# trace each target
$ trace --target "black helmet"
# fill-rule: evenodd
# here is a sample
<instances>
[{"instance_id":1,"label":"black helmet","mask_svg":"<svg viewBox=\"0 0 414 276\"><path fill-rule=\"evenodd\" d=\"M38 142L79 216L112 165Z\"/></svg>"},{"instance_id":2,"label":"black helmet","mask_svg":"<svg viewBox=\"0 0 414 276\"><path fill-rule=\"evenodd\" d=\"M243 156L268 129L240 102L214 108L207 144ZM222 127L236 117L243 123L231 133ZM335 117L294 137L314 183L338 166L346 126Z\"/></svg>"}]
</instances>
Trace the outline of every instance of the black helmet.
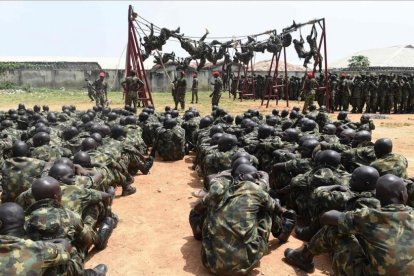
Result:
<instances>
[{"instance_id":1,"label":"black helmet","mask_svg":"<svg viewBox=\"0 0 414 276\"><path fill-rule=\"evenodd\" d=\"M273 131L274 131L273 127L266 125L260 125L258 128L258 138L260 139L264 139L272 135Z\"/></svg>"}]
</instances>

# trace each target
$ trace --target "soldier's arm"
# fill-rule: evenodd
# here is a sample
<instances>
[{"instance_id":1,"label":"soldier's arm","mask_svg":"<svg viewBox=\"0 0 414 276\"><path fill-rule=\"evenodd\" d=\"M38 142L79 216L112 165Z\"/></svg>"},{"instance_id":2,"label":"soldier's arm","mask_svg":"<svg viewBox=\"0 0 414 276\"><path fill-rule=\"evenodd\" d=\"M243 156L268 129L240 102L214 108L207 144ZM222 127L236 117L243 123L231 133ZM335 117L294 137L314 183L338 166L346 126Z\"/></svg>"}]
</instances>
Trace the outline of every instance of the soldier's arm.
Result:
<instances>
[{"instance_id":1,"label":"soldier's arm","mask_svg":"<svg viewBox=\"0 0 414 276\"><path fill-rule=\"evenodd\" d=\"M70 256L71 245L69 241L65 239L66 240L55 240L54 242L38 241L32 241L27 240L28 247L34 247L38 248L41 253L42 268L44 269L52 267L57 267L57 266L65 264L70 261L71 257Z\"/></svg>"}]
</instances>

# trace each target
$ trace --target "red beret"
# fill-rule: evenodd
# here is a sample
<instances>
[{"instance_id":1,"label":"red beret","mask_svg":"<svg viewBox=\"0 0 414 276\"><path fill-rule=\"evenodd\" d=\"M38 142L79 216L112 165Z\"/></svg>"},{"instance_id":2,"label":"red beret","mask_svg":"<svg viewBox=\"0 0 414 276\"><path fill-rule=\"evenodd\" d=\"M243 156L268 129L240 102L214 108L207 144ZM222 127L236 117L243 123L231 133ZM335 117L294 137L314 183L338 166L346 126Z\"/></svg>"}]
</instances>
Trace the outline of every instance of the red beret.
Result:
<instances>
[{"instance_id":1,"label":"red beret","mask_svg":"<svg viewBox=\"0 0 414 276\"><path fill-rule=\"evenodd\" d=\"M308 78L313 78L314 76L313 72L308 72L307 75Z\"/></svg>"},{"instance_id":2,"label":"red beret","mask_svg":"<svg viewBox=\"0 0 414 276\"><path fill-rule=\"evenodd\" d=\"M221 74L217 71L213 71L213 75L215 76L219 76Z\"/></svg>"}]
</instances>

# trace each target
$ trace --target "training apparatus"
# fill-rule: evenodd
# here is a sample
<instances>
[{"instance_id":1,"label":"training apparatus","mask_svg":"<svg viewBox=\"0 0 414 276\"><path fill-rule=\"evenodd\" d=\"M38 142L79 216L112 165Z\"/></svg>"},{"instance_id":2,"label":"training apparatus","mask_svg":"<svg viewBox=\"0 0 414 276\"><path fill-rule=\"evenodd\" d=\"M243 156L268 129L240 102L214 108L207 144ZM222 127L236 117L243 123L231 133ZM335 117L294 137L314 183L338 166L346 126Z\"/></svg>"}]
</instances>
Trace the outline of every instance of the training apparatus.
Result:
<instances>
[{"instance_id":1,"label":"training apparatus","mask_svg":"<svg viewBox=\"0 0 414 276\"><path fill-rule=\"evenodd\" d=\"M265 81L261 104L262 106L266 101L266 107L269 107L270 100L276 100L276 106L281 95L281 91L283 91L289 108L289 81L287 69L287 60L286 49L291 43L291 33L298 31L300 32L302 27L312 25L312 33L319 25L320 31L319 42L315 36L309 43L312 49L305 56L305 64L313 58L313 67L311 62L307 66L311 67L311 72L315 75L317 67L322 57L324 59L319 68L320 75L324 77L324 83L318 89L317 93L325 93L326 108L329 112L330 92L327 65L327 58L326 24L325 18L321 18L298 24L294 20L292 25L284 29L278 35L282 40L289 37L288 42L283 44L282 50L273 53L271 63ZM152 97L148 81L143 62L150 53L144 52L143 48L138 39L141 38L140 32L145 36L145 32L142 27L149 29L150 27L146 23L151 24L151 33L154 25L160 31L161 29L136 13L130 4L128 12L128 40L126 60L126 75L128 76L131 70L135 70L137 75L146 84L139 90L139 98L146 107L149 103L153 104ZM237 72L237 90L241 101L248 98L256 100L256 94L257 86L254 79L254 75L253 58L246 63L239 61ZM259 34L244 36L231 36L232 40L255 37L274 32L276 33L276 29ZM283 51L284 61L284 70L279 70L280 60ZM180 36L191 40L195 43L194 47L198 47L194 39L198 37L186 37ZM239 81L242 74L243 76L241 91L239 89ZM161 59L161 64L168 78L169 76ZM222 39L231 37L210 37L210 39ZM305 70L304 77L308 73L308 69ZM160 57L162 56L157 49L156 51ZM251 84L248 83L251 76ZM304 58L303 54L298 57ZM324 54L321 56L322 50ZM188 51L185 47L184 50Z\"/></svg>"},{"instance_id":2,"label":"training apparatus","mask_svg":"<svg viewBox=\"0 0 414 276\"><path fill-rule=\"evenodd\" d=\"M126 59L125 76L129 76L132 69L136 72L136 76L143 81L145 85L142 86L138 92L138 100L143 102L144 106L148 106L149 104L154 105L150 88L144 66L141 49L141 46L138 40L137 31L137 27L138 22L136 21L137 13L134 12L133 7L129 4L128 15L128 41L126 53ZM126 92L124 91L124 97Z\"/></svg>"},{"instance_id":3,"label":"training apparatus","mask_svg":"<svg viewBox=\"0 0 414 276\"><path fill-rule=\"evenodd\" d=\"M309 21L305 23L297 24L295 22L293 27L285 28L282 35L296 31L304 26L308 25L319 26L321 30L321 33L316 54L311 72L315 73L321 56L322 46L324 54L323 57L324 59L322 72L324 76L324 86L318 88L318 93L324 90L325 96L326 107L329 113L330 93L327 64L327 58L326 25L324 18ZM279 52L273 55L268 74L268 76L272 76L272 80L270 84L268 80L266 81L265 90L265 95L262 100L261 105L263 105L266 99L266 107L268 107L270 100L275 99L277 106L280 95L280 91L283 86L285 93L285 98L287 102L287 107L289 107L289 95L288 97L289 80L287 70L286 47L283 47L284 63L284 84L278 84L277 79L279 75L279 64L281 52ZM275 68L272 75L273 65L275 63ZM303 75L306 77L307 70Z\"/></svg>"}]
</instances>

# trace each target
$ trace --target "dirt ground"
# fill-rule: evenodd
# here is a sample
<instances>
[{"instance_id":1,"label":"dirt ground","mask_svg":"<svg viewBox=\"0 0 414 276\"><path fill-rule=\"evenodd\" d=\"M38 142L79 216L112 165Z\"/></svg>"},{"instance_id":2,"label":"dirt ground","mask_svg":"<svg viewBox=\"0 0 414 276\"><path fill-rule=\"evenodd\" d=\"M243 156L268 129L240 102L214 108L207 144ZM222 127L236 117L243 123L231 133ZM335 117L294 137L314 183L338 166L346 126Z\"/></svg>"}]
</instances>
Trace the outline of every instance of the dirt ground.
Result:
<instances>
[{"instance_id":1,"label":"dirt ground","mask_svg":"<svg viewBox=\"0 0 414 276\"><path fill-rule=\"evenodd\" d=\"M149 175L138 175L135 179L135 186L139 189L136 194L124 198L120 197L115 200L113 209L120 216L120 221L109 242L108 248L93 255L87 263L87 268L92 267L100 263L106 263L109 268L108 275L209 275L202 265L200 255L200 242L193 239L188 220L189 211L196 200L190 193L199 189L201 185L195 172L191 170L192 156L186 156L184 160L173 162L156 161ZM374 138L389 137L394 141L394 151L405 155L409 162L409 174L413 176L414 170L413 123L414 115L386 115L387 119L374 119L377 128L373 133ZM302 271L288 265L282 260L284 250L289 247L294 248L301 246L302 242L293 237L285 244L279 244L277 240L271 237L269 245L269 254L263 257L258 267L252 271L252 275L307 275ZM328 256L316 257L316 269L313 275L329 275L331 271ZM349 115L354 120L358 120L361 115Z\"/></svg>"}]
</instances>

